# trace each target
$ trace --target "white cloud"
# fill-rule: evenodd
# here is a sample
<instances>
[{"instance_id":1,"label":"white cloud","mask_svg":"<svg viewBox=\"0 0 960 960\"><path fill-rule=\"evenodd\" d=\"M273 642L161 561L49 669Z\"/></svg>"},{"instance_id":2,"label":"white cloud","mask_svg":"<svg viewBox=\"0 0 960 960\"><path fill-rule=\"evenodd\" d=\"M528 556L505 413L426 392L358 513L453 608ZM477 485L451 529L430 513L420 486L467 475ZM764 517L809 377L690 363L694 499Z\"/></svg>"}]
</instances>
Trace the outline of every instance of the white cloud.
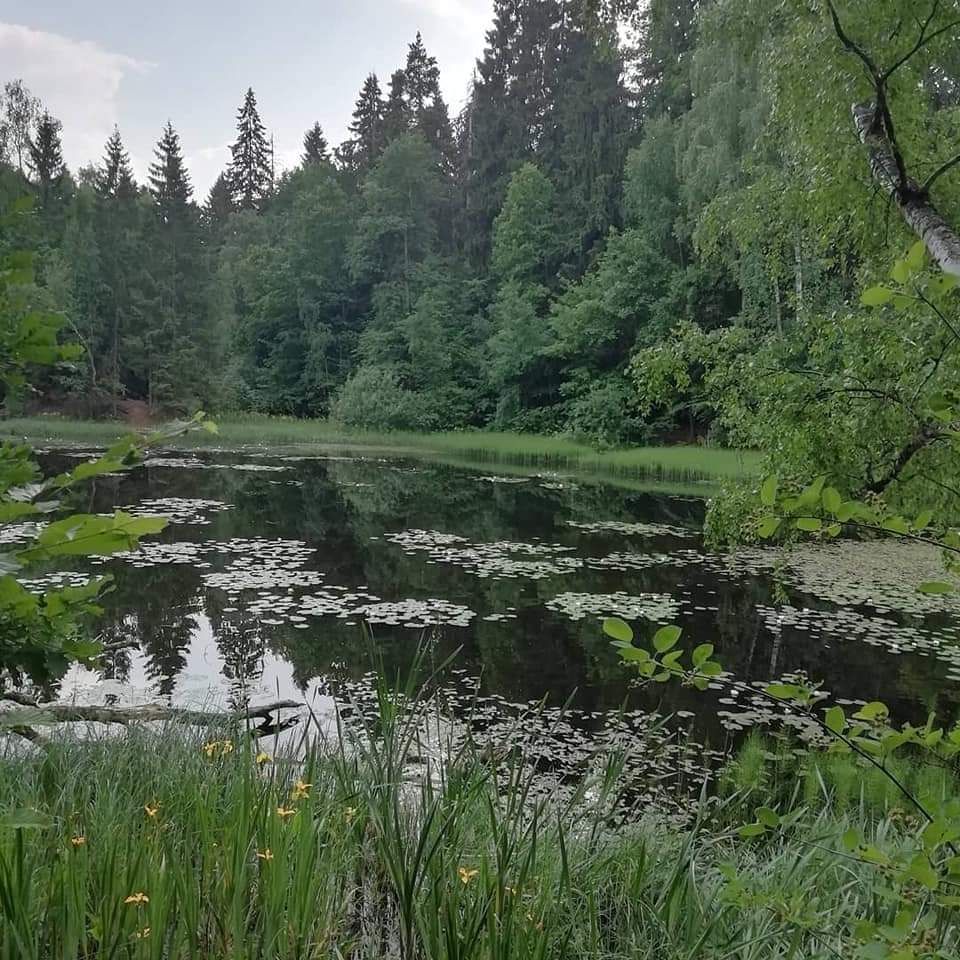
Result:
<instances>
[{"instance_id":1,"label":"white cloud","mask_svg":"<svg viewBox=\"0 0 960 960\"><path fill-rule=\"evenodd\" d=\"M3 80L21 77L31 91L42 100L46 108L64 122L63 139L64 153L69 165L75 168L100 158L104 143L118 120L118 97L122 81L127 74L148 69L153 65L125 55L110 52L89 41L79 40L15 24L0 22L0 61L3 65Z\"/></svg>"}]
</instances>

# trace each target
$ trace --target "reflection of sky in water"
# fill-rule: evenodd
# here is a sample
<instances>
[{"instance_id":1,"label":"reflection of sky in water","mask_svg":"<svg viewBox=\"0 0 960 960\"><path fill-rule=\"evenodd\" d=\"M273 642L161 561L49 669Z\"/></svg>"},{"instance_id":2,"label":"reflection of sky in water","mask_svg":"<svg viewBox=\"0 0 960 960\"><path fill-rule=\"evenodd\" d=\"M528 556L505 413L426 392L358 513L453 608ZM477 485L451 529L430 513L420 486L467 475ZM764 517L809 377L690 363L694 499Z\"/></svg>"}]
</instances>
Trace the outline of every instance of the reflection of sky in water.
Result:
<instances>
[{"instance_id":1,"label":"reflection of sky in water","mask_svg":"<svg viewBox=\"0 0 960 960\"><path fill-rule=\"evenodd\" d=\"M63 686L64 697L99 703L107 693L124 703L168 699L179 707L208 708L310 697L317 714L330 716L333 696L357 696L377 658L392 677L405 672L424 632L430 668L452 655L466 677L477 678L484 704L573 703L578 728L599 730L619 708L692 715L698 735L714 744L753 721L756 710L676 687L637 692L600 629L601 617L618 614L632 620L642 641L665 621L682 625L686 644L714 643L719 660L740 679L753 683L800 672L823 682L839 699L885 699L900 713L924 716L930 706L950 715L959 703L960 651L956 599L918 597L913 583L936 577L936 557L877 543L798 551L782 574L791 602L778 608L773 576L778 554L754 549L725 557L705 552L696 532L704 506L695 500L621 489L585 480L532 475L517 483L496 482L466 468L368 458L276 458L274 463L200 456L156 458L149 469L97 482L95 510L125 505L146 513L167 506L177 523L132 555L90 567L116 576L116 590L106 598L105 640L138 639L140 647L116 653L102 674L74 667ZM36 574L36 586L77 573L74 565ZM371 621L373 652L359 624Z\"/></svg>"}]
</instances>

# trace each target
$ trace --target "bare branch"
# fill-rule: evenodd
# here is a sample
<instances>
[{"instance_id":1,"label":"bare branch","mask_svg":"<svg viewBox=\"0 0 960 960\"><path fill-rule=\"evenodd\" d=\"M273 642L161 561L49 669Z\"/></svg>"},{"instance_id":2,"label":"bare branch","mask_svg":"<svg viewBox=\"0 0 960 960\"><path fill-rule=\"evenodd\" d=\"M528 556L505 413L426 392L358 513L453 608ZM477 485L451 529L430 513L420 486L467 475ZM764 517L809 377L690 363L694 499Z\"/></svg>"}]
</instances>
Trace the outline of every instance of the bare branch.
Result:
<instances>
[{"instance_id":1,"label":"bare branch","mask_svg":"<svg viewBox=\"0 0 960 960\"><path fill-rule=\"evenodd\" d=\"M921 187L921 191L925 194L928 194L934 182L954 167L960 164L960 153L954 157L942 164L924 183Z\"/></svg>"}]
</instances>

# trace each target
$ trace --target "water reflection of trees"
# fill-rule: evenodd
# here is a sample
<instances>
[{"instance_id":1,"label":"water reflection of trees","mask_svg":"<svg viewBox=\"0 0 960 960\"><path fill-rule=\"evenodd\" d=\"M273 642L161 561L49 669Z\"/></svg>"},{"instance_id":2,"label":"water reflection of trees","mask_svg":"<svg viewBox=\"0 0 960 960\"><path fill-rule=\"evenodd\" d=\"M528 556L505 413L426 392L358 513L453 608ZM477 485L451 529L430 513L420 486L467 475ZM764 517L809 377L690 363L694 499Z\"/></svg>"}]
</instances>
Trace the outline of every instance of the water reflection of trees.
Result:
<instances>
[{"instance_id":1,"label":"water reflection of trees","mask_svg":"<svg viewBox=\"0 0 960 960\"><path fill-rule=\"evenodd\" d=\"M316 564L329 583L367 589L386 600L443 598L482 613L515 609L515 618L495 623L476 619L469 629L438 627L430 632L430 653L439 662L459 649L457 666L482 679L483 689L519 703L546 697L561 704L575 691L576 706L589 711L613 710L626 701L666 711L691 709L703 714L704 698L675 686L637 694L594 618L573 623L543 605L559 592L689 594L705 610L684 609L680 619L690 643L714 642L720 661L745 681L801 670L827 683L838 697L880 698L907 711L935 705L952 713L958 701L954 687L942 684L943 667L932 658L899 656L838 637L832 642L794 628L770 629L759 617L756 604L771 604L771 584L766 577L712 573L699 566L654 566L641 571L581 570L543 580L479 578L454 564L427 564L425 554L409 555L382 540L384 532L418 528L458 534L474 542L534 540L575 545L585 555L599 556L627 549L673 550L677 541L652 539L639 544L616 534L573 530L566 522L655 520L680 525L697 518L701 505L582 482L547 491L536 483L488 484L467 470L419 463L380 463L375 460L291 462L288 472L259 474L221 470L152 469L97 484L96 508L168 496L220 500L234 506L213 516L206 527L176 526L162 536L169 540L228 540L234 537L302 540L317 547ZM320 678L332 687L361 678L376 663L361 627L331 616L310 620L308 629L266 624L248 608L254 594L234 598L203 586L202 571L188 564L135 568L114 561L117 583L103 628L105 640L119 641L133 633L143 646L149 676L168 694L184 665L199 611L208 616L231 695L238 698L261 677L266 652L288 660L301 687ZM373 631L374 650L391 676L408 669L418 644L415 631L378 625ZM129 677L131 658L120 651L105 666L105 674L121 681ZM208 558L221 570L232 558L224 555ZM641 636L655 626L640 624Z\"/></svg>"}]
</instances>

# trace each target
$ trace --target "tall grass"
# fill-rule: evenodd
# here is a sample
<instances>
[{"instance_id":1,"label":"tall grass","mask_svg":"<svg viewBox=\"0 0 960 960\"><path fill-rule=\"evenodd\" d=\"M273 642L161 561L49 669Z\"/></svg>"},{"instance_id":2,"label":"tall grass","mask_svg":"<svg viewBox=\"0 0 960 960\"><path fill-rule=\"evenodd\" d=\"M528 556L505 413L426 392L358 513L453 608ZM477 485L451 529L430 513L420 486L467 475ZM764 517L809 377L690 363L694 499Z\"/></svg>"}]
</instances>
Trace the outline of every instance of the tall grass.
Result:
<instances>
[{"instance_id":1,"label":"tall grass","mask_svg":"<svg viewBox=\"0 0 960 960\"><path fill-rule=\"evenodd\" d=\"M436 459L450 459L484 465L507 465L634 478L700 481L739 477L757 471L759 459L753 452L698 446L656 446L599 451L587 445L560 437L474 431L439 433L349 433L329 421L245 415L219 418L219 435L192 434L176 442L182 447L259 448L274 446L368 448ZM35 442L104 443L121 436L126 428L118 423L73 420L57 417L13 418L0 422L0 436L27 438Z\"/></svg>"},{"instance_id":2,"label":"tall grass","mask_svg":"<svg viewBox=\"0 0 960 960\"><path fill-rule=\"evenodd\" d=\"M838 837L853 821L823 803L808 827L816 845L774 836L759 845L735 841L736 800L702 802L687 823L675 824L651 810L616 828L616 760L565 800L535 799L532 778L515 755L493 760L464 741L423 740L428 716L381 689L377 708L366 728L323 745L298 744L266 758L242 730L223 730L209 740L179 728L82 741L60 737L35 756L10 748L0 761L0 946L2 960L141 958L153 960L312 960L320 958L393 958L435 960L521 960L550 957L657 960L793 958L799 960L853 955L848 922L858 915L892 923L894 906L878 896L877 873L840 852ZM897 843L896 828L884 821L869 830L881 849ZM944 925L943 957L957 948L956 928Z\"/></svg>"}]
</instances>

